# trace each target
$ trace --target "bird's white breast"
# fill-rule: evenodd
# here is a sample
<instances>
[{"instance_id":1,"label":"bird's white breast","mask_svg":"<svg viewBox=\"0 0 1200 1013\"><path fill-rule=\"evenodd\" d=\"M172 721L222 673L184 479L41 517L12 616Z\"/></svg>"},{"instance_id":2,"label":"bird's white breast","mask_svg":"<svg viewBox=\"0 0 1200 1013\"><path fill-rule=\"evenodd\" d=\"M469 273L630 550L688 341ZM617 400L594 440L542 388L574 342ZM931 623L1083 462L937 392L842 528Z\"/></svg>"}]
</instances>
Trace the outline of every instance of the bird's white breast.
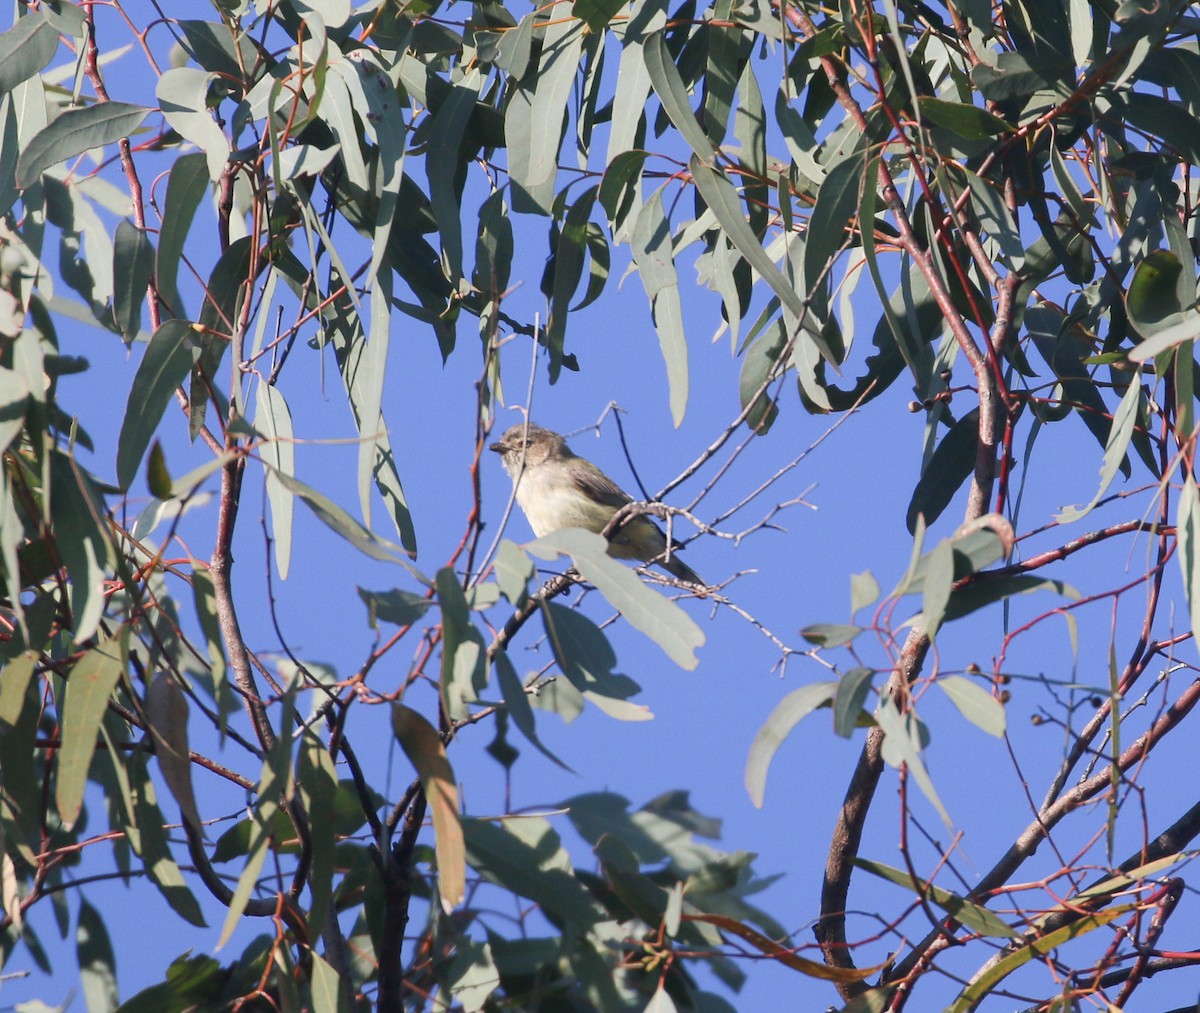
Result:
<instances>
[{"instance_id":1,"label":"bird's white breast","mask_svg":"<svg viewBox=\"0 0 1200 1013\"><path fill-rule=\"evenodd\" d=\"M524 470L517 488L517 500L536 536L540 537L554 531L570 527L579 527L599 533L615 513L615 508L589 499L571 480L566 468L553 465L542 465Z\"/></svg>"}]
</instances>

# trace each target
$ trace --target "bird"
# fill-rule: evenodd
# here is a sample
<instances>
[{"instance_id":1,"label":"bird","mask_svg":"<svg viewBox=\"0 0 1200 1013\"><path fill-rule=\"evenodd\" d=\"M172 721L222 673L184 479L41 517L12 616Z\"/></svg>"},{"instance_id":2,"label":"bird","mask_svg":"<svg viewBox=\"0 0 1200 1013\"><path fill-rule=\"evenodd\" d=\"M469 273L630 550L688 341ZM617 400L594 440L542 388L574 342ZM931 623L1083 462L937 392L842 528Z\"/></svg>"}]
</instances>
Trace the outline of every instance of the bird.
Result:
<instances>
[{"instance_id":1,"label":"bird","mask_svg":"<svg viewBox=\"0 0 1200 1013\"><path fill-rule=\"evenodd\" d=\"M577 527L601 534L618 510L634 500L593 463L573 453L562 435L531 423L516 423L488 448L500 455L503 467L514 482L516 499L537 538L564 528ZM676 555L678 544L672 542L670 556L665 533L648 515L635 515L609 537L608 554L616 559L632 559L656 564L682 581L707 587L702 579Z\"/></svg>"}]
</instances>

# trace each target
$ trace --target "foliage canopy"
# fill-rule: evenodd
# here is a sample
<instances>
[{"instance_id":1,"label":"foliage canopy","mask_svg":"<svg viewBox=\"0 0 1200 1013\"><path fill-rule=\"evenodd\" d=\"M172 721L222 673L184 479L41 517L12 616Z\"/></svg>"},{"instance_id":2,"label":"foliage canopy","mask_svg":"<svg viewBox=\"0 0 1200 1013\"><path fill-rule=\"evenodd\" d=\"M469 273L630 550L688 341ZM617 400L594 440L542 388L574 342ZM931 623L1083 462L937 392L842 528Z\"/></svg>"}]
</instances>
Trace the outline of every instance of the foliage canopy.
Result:
<instances>
[{"instance_id":1,"label":"foliage canopy","mask_svg":"<svg viewBox=\"0 0 1200 1013\"><path fill-rule=\"evenodd\" d=\"M92 874L159 892L182 923L265 926L236 956L186 955L120 1009L719 1010L763 957L804 976L803 992L856 1010L945 1009L1122 1007L1156 973L1196 962L1189 941L1170 942L1200 811L1155 761L1200 696L1190 630L1200 612L1200 494L1194 477L1200 136L1200 14L1188 3L1092 0L737 2L573 0L520 10L498 3L223 0L190 18L133 0L83 4L23 2L0 42L0 879L6 962L20 946L48 974L48 957L24 912L46 901L75 926L88 1010L116 1008L112 922L86 899ZM776 478L731 493L743 510L801 458L780 413L876 414L882 440L900 387L925 423L911 488L885 490L906 514L913 562L887 595L871 573L851 574L852 615L795 616L806 643L769 633L784 659L807 652L827 673L782 697L745 757L747 789L761 805L777 747L802 720L863 741L830 842L819 910L769 914L751 855L715 848L717 825L677 791L636 808L618 794L586 790L549 815L468 813L453 766L461 729L489 722L499 764L559 762L538 730L591 704L620 721L644 718L602 619L611 610L687 669L705 652L704 605L745 615L734 578L705 593L611 563L601 537L561 531L527 547L483 538L482 455L505 393L500 366L524 346L555 384L586 382L584 323L624 263L639 275L676 426L694 401L696 338L684 286L694 269L729 341L738 411L715 422L697 462L641 507L702 539L753 535L712 504L748 443L777 447ZM1078 678L1029 677L1047 696L1037 720L1062 727L1065 743L991 868L961 873L955 849L922 826L909 787L954 830L926 761L933 686L975 727L1020 748L1005 711L1020 655L1054 620L1077 652ZM456 551L429 570L385 403L385 374L399 333L452 357L477 355L472 490ZM298 557L318 550L293 537L298 504L350 551L392 568L394 587L359 591L373 640L354 673L334 675L257 630ZM340 499L298 464L294 408L317 396L301 370L315 356L335 373L355 424L353 493ZM87 325L134 349L118 416L71 377L87 370L67 332ZM901 863L860 856L863 830L889 768L900 786ZM253 483L269 501L270 574L234 567L235 546L263 539L239 515ZM382 709L409 768L401 791L361 757ZM1044 432L1100 469L1094 488L1058 490ZM544 630L546 665L523 676L507 648L532 628ZM1077 638L1077 617L1111 609L1107 636ZM660 503L695 473L705 489L683 508ZM192 441L186 474L171 466L177 430ZM412 654L401 679L381 675L402 644ZM536 560L576 568L539 586ZM497 898L516 898L519 918L499 917ZM650 354L629 326L629 361ZM116 460L90 458L94 433ZM811 921L816 945L789 928Z\"/></svg>"}]
</instances>

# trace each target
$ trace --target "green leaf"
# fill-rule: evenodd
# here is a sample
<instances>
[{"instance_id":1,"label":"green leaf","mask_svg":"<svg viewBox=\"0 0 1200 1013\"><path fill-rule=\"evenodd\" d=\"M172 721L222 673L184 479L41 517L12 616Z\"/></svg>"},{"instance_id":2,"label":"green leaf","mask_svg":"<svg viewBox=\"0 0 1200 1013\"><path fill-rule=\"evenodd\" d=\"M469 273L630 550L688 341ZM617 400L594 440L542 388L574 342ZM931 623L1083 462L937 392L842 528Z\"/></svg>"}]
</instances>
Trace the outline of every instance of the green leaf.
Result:
<instances>
[{"instance_id":1,"label":"green leaf","mask_svg":"<svg viewBox=\"0 0 1200 1013\"><path fill-rule=\"evenodd\" d=\"M267 857L271 840L271 822L278 809L278 801L267 800L260 797L260 804L252 808L250 814L251 834L247 857L230 900L220 935L216 944L216 949L222 948L237 928L247 904L258 883L258 879Z\"/></svg>"},{"instance_id":2,"label":"green leaf","mask_svg":"<svg viewBox=\"0 0 1200 1013\"><path fill-rule=\"evenodd\" d=\"M85 643L96 632L105 607L105 586L112 550L103 502L91 478L76 461L56 449L50 456L51 490L51 518L55 548L70 577L71 632L75 644Z\"/></svg>"},{"instance_id":3,"label":"green leaf","mask_svg":"<svg viewBox=\"0 0 1200 1013\"><path fill-rule=\"evenodd\" d=\"M1200 629L1200 497L1195 478L1189 469L1185 475L1177 506L1177 535L1180 563L1186 596L1194 629Z\"/></svg>"},{"instance_id":4,"label":"green leaf","mask_svg":"<svg viewBox=\"0 0 1200 1013\"><path fill-rule=\"evenodd\" d=\"M1156 357L1164 352L1200 337L1200 313L1188 311L1180 314L1164 328L1154 331L1153 335L1129 352L1128 359L1136 363L1143 362ZM1179 371L1186 372L1186 368Z\"/></svg>"},{"instance_id":5,"label":"green leaf","mask_svg":"<svg viewBox=\"0 0 1200 1013\"><path fill-rule=\"evenodd\" d=\"M934 682L949 698L964 717L985 732L998 738L1003 738L1006 727L1006 716L1003 704L986 689L970 679L956 675L943 675Z\"/></svg>"},{"instance_id":6,"label":"green leaf","mask_svg":"<svg viewBox=\"0 0 1200 1013\"><path fill-rule=\"evenodd\" d=\"M726 176L694 155L690 163L690 169L698 190L731 240L750 265L779 297L785 308L798 319L803 320L806 314L805 305L791 284L775 265L748 224L735 191ZM798 339L810 341L829 362L836 365L836 359L823 338L809 325Z\"/></svg>"},{"instance_id":7,"label":"green leaf","mask_svg":"<svg viewBox=\"0 0 1200 1013\"><path fill-rule=\"evenodd\" d=\"M257 386L254 425L263 435L264 439L259 446L259 451L266 466L265 486L271 511L271 527L276 565L281 579L286 579L290 568L294 507L294 495L277 477L282 474L295 475L295 445L290 411L281 391L274 385L261 381Z\"/></svg>"},{"instance_id":8,"label":"green leaf","mask_svg":"<svg viewBox=\"0 0 1200 1013\"><path fill-rule=\"evenodd\" d=\"M26 410L29 402L30 391L26 382L19 374L5 367L0 367L0 452L6 451L24 427Z\"/></svg>"},{"instance_id":9,"label":"green leaf","mask_svg":"<svg viewBox=\"0 0 1200 1013\"><path fill-rule=\"evenodd\" d=\"M588 225L598 188L594 186L584 191L573 203L565 216L551 262L552 284L547 294L550 300L550 314L547 322L545 341L550 353L550 378L552 383L556 381L562 364L567 320L571 299L581 279L587 246Z\"/></svg>"},{"instance_id":10,"label":"green leaf","mask_svg":"<svg viewBox=\"0 0 1200 1013\"><path fill-rule=\"evenodd\" d=\"M117 479L122 490L128 490L135 477L143 456L172 396L188 375L194 361L195 349L193 325L185 320L169 320L161 325L151 338L137 370L130 392L118 442Z\"/></svg>"},{"instance_id":11,"label":"green leaf","mask_svg":"<svg viewBox=\"0 0 1200 1013\"><path fill-rule=\"evenodd\" d=\"M147 485L152 495L161 501L169 499L172 493L172 482L165 456L160 441L154 439L147 464Z\"/></svg>"},{"instance_id":12,"label":"green leaf","mask_svg":"<svg viewBox=\"0 0 1200 1013\"><path fill-rule=\"evenodd\" d=\"M745 352L739 378L739 399L744 409L757 394L755 402L746 417L746 424L759 435L765 435L770 429L778 415L776 400L764 386L768 376L777 368L787 344L782 319L775 319Z\"/></svg>"},{"instance_id":13,"label":"green leaf","mask_svg":"<svg viewBox=\"0 0 1200 1013\"><path fill-rule=\"evenodd\" d=\"M198 811L192 785L190 752L187 726L189 709L186 697L174 677L165 672L159 672L146 690L145 707L147 722L163 778L179 806L183 817L198 835L203 833L203 824Z\"/></svg>"},{"instance_id":14,"label":"green leaf","mask_svg":"<svg viewBox=\"0 0 1200 1013\"><path fill-rule=\"evenodd\" d=\"M921 115L930 121L953 132L959 136L969 140L980 140L1016 129L1001 118L978 106L925 97L921 97L919 104Z\"/></svg>"},{"instance_id":15,"label":"green leaf","mask_svg":"<svg viewBox=\"0 0 1200 1013\"><path fill-rule=\"evenodd\" d=\"M575 18L583 20L591 32L595 33L603 31L616 14L626 6L628 0L573 0L572 7L572 13Z\"/></svg>"},{"instance_id":16,"label":"green leaf","mask_svg":"<svg viewBox=\"0 0 1200 1013\"><path fill-rule=\"evenodd\" d=\"M222 1003L229 976L212 957L205 955L191 957L186 953L171 963L167 973L167 980L138 992L119 1007L118 1013L185 1013L198 1009L219 1007Z\"/></svg>"},{"instance_id":17,"label":"green leaf","mask_svg":"<svg viewBox=\"0 0 1200 1013\"><path fill-rule=\"evenodd\" d=\"M1082 508L1072 506L1065 509L1054 518L1059 523L1068 523L1078 520L1090 512L1100 501L1120 469L1134 433L1142 391L1140 381L1135 378L1127 388L1115 413L1105 448L1100 474L1099 486L1090 503Z\"/></svg>"},{"instance_id":18,"label":"green leaf","mask_svg":"<svg viewBox=\"0 0 1200 1013\"><path fill-rule=\"evenodd\" d=\"M955 577L955 562L953 541L947 539L938 543L927 557L922 587L923 603L921 622L926 636L933 640L943 620Z\"/></svg>"},{"instance_id":19,"label":"green leaf","mask_svg":"<svg viewBox=\"0 0 1200 1013\"><path fill-rule=\"evenodd\" d=\"M988 937L1014 939L1019 938L1019 934L990 910L931 883L916 883L908 872L869 859L855 858L853 864L892 883L914 891L935 903L968 929Z\"/></svg>"},{"instance_id":20,"label":"green leaf","mask_svg":"<svg viewBox=\"0 0 1200 1013\"><path fill-rule=\"evenodd\" d=\"M303 736L297 761L296 781L308 814L310 823L312 867L309 883L312 901L308 915L309 930L319 932L332 897L335 862L336 834L341 830L337 807L339 794L336 769L328 748L310 728ZM356 810L353 833L363 818L360 802L356 794L349 800Z\"/></svg>"},{"instance_id":21,"label":"green leaf","mask_svg":"<svg viewBox=\"0 0 1200 1013\"><path fill-rule=\"evenodd\" d=\"M471 621L467 599L456 574L451 568L443 567L436 576L438 603L441 607L443 640L442 646L441 687L443 705L451 720L462 720L470 714L468 704L475 701L484 687L487 674L482 639Z\"/></svg>"},{"instance_id":22,"label":"green leaf","mask_svg":"<svg viewBox=\"0 0 1200 1013\"><path fill-rule=\"evenodd\" d=\"M426 596L399 589L381 592L369 591L359 587L357 593L368 609L370 626L374 630L380 620L399 626L408 626L418 621L432 606L432 601Z\"/></svg>"},{"instance_id":23,"label":"green leaf","mask_svg":"<svg viewBox=\"0 0 1200 1013\"><path fill-rule=\"evenodd\" d=\"M429 125L430 139L426 160L431 205L441 239L444 262L448 277L455 281L462 276L462 217L456 180L462 159L460 151L468 124L479 96L481 75L476 68L460 77L456 74L451 77L452 86L436 109Z\"/></svg>"},{"instance_id":24,"label":"green leaf","mask_svg":"<svg viewBox=\"0 0 1200 1013\"><path fill-rule=\"evenodd\" d=\"M626 703L627 699L641 690L631 678L612 671L616 663L615 653L601 630L581 613L547 601L541 609L547 633L555 658L564 674L581 693L611 716L624 720L647 720L651 716L647 708Z\"/></svg>"},{"instance_id":25,"label":"green leaf","mask_svg":"<svg viewBox=\"0 0 1200 1013\"><path fill-rule=\"evenodd\" d=\"M504 118L504 129L509 158L509 170L513 185L512 200L514 210L549 215L558 173L557 161L566 122L567 107L578 66L583 37L583 23L571 18L549 18L545 24L537 71L525 76L510 97Z\"/></svg>"},{"instance_id":26,"label":"green leaf","mask_svg":"<svg viewBox=\"0 0 1200 1013\"><path fill-rule=\"evenodd\" d=\"M392 717L393 732L416 770L433 817L438 874L438 890L443 911L449 913L462 902L465 895L465 850L463 832L459 817L456 782L439 733L420 714L401 704L393 704Z\"/></svg>"},{"instance_id":27,"label":"green leaf","mask_svg":"<svg viewBox=\"0 0 1200 1013\"><path fill-rule=\"evenodd\" d=\"M699 123L691 106L686 87L667 47L664 30L652 33L645 40L643 47L645 66L655 92L672 123L695 153L693 157L706 163L714 156L714 145Z\"/></svg>"},{"instance_id":28,"label":"green leaf","mask_svg":"<svg viewBox=\"0 0 1200 1013\"><path fill-rule=\"evenodd\" d=\"M878 600L881 590L878 582L870 571L865 571L861 573L851 574L851 615L856 614L860 609L870 606Z\"/></svg>"},{"instance_id":29,"label":"green leaf","mask_svg":"<svg viewBox=\"0 0 1200 1013\"><path fill-rule=\"evenodd\" d=\"M96 746L99 729L110 697L125 669L127 631L123 629L86 653L70 670L61 722L61 746L57 753L57 774L55 782L56 807L63 823L68 829L74 825L81 811L88 772Z\"/></svg>"},{"instance_id":30,"label":"green leaf","mask_svg":"<svg viewBox=\"0 0 1200 1013\"><path fill-rule=\"evenodd\" d=\"M16 186L23 190L37 182L45 170L94 148L115 142L132 134L151 111L147 108L121 102L105 102L83 108L66 110L29 140L17 161Z\"/></svg>"},{"instance_id":31,"label":"green leaf","mask_svg":"<svg viewBox=\"0 0 1200 1013\"><path fill-rule=\"evenodd\" d=\"M200 151L177 156L170 170L159 236L155 275L158 292L176 318L186 316L177 287L178 268L183 260L183 248L196 211L210 184L205 155Z\"/></svg>"},{"instance_id":32,"label":"green leaf","mask_svg":"<svg viewBox=\"0 0 1200 1013\"><path fill-rule=\"evenodd\" d=\"M506 599L514 606L518 605L526 598L528 583L536 573L536 568L529 556L517 545L506 539L502 539L497 549L494 562L494 571L497 582Z\"/></svg>"},{"instance_id":33,"label":"green leaf","mask_svg":"<svg viewBox=\"0 0 1200 1013\"><path fill-rule=\"evenodd\" d=\"M1178 295L1178 282L1183 269L1180 259L1170 250L1158 249L1149 253L1138 262L1125 297L1126 307L1130 321L1141 336L1147 339L1170 325L1184 308ZM1139 361L1149 357L1137 348L1130 358L1137 354Z\"/></svg>"},{"instance_id":34,"label":"green leaf","mask_svg":"<svg viewBox=\"0 0 1200 1013\"><path fill-rule=\"evenodd\" d=\"M699 664L695 651L705 643L705 635L692 619L678 605L650 589L635 572L607 555L607 541L598 534L578 528L568 528L548 534L526 546L527 551L542 559L553 559L559 554L569 555L584 579L595 585L628 622L655 641L675 663L686 669L693 669Z\"/></svg>"},{"instance_id":35,"label":"green leaf","mask_svg":"<svg viewBox=\"0 0 1200 1013\"><path fill-rule=\"evenodd\" d=\"M918 515L923 515L926 525L932 524L939 518L963 484L974 473L979 437L979 410L974 408L958 420L938 444L926 465L914 490L907 510L906 523L910 533L914 532Z\"/></svg>"},{"instance_id":36,"label":"green leaf","mask_svg":"<svg viewBox=\"0 0 1200 1013\"><path fill-rule=\"evenodd\" d=\"M119 997L116 978L115 955L102 915L82 897L79 906L76 934L76 950L80 971L81 984L88 1013L106 1013L117 1008Z\"/></svg>"},{"instance_id":37,"label":"green leaf","mask_svg":"<svg viewBox=\"0 0 1200 1013\"><path fill-rule=\"evenodd\" d=\"M963 990L953 1003L946 1007L945 1013L968 1013L978 1008L980 1002L1006 977L1031 960L1045 955L1073 940L1111 923L1135 908L1135 904L1123 904L1101 912L1081 916L1062 927L1032 940L983 969Z\"/></svg>"},{"instance_id":38,"label":"green leaf","mask_svg":"<svg viewBox=\"0 0 1200 1013\"><path fill-rule=\"evenodd\" d=\"M370 558L386 562L395 562L408 566L401 547L382 538L365 528L342 508L322 494L286 473L272 469L268 463L267 468L273 471L281 485L297 497L329 528Z\"/></svg>"},{"instance_id":39,"label":"green leaf","mask_svg":"<svg viewBox=\"0 0 1200 1013\"><path fill-rule=\"evenodd\" d=\"M220 80L219 75L192 67L175 67L164 72L157 82L156 93L163 116L180 135L197 145L205 154L209 177L214 183L221 178L230 157L230 142L208 108L209 87Z\"/></svg>"},{"instance_id":40,"label":"green leaf","mask_svg":"<svg viewBox=\"0 0 1200 1013\"><path fill-rule=\"evenodd\" d=\"M880 753L885 762L897 769L904 765L921 790L938 814L947 828L951 829L953 825L938 795L921 758L923 726L913 712L901 713L890 696L885 694L880 700L875 716L880 729L885 733Z\"/></svg>"},{"instance_id":41,"label":"green leaf","mask_svg":"<svg viewBox=\"0 0 1200 1013\"><path fill-rule=\"evenodd\" d=\"M165 821L157 802L154 786L149 776L144 757L130 759L127 765L131 791L134 801L134 812L125 814L129 824L126 832L135 851L142 859L147 873L175 913L192 925L204 928L206 923L199 906L171 853L165 830Z\"/></svg>"},{"instance_id":42,"label":"green leaf","mask_svg":"<svg viewBox=\"0 0 1200 1013\"><path fill-rule=\"evenodd\" d=\"M313 1013L350 1013L340 983L340 977L335 969L314 951L311 955L312 965L310 975Z\"/></svg>"},{"instance_id":43,"label":"green leaf","mask_svg":"<svg viewBox=\"0 0 1200 1013\"><path fill-rule=\"evenodd\" d=\"M862 632L862 628L853 625L839 624L819 623L809 625L801 630L801 634L806 640L819 646L829 648L841 646L851 642L858 634Z\"/></svg>"},{"instance_id":44,"label":"green leaf","mask_svg":"<svg viewBox=\"0 0 1200 1013\"><path fill-rule=\"evenodd\" d=\"M1006 575L981 574L980 578L954 590L945 611L945 621L957 619L986 606L1013 596L1040 590L1049 590L1077 601L1081 596L1075 588L1065 582L1021 574Z\"/></svg>"},{"instance_id":45,"label":"green leaf","mask_svg":"<svg viewBox=\"0 0 1200 1013\"><path fill-rule=\"evenodd\" d=\"M838 690L838 682L827 681L809 684L791 692L778 704L756 734L748 755L744 775L744 782L752 803L759 808L763 807L768 769L779 747L799 722L810 713L833 700Z\"/></svg>"},{"instance_id":46,"label":"green leaf","mask_svg":"<svg viewBox=\"0 0 1200 1013\"><path fill-rule=\"evenodd\" d=\"M144 230L123 219L118 225L115 236L113 254L114 292L113 312L118 328L127 342L131 342L141 330L141 307L146 295L155 260L153 245Z\"/></svg>"},{"instance_id":47,"label":"green leaf","mask_svg":"<svg viewBox=\"0 0 1200 1013\"><path fill-rule=\"evenodd\" d=\"M1191 115L1180 115L1180 108L1177 102L1160 96L1136 91L1130 91L1121 96L1126 121L1138 128L1161 138L1191 165L1200 165L1200 126Z\"/></svg>"},{"instance_id":48,"label":"green leaf","mask_svg":"<svg viewBox=\"0 0 1200 1013\"><path fill-rule=\"evenodd\" d=\"M675 185L669 182L657 190L645 204L635 223L631 242L634 259L651 305L652 315L666 367L671 415L676 428L682 423L688 399L688 353L678 279L673 256L670 222L663 210L662 195L666 187Z\"/></svg>"},{"instance_id":49,"label":"green leaf","mask_svg":"<svg viewBox=\"0 0 1200 1013\"><path fill-rule=\"evenodd\" d=\"M488 821L476 819L463 820L463 829L468 859L472 868L490 881L539 905L567 937L584 934L594 925L607 919L608 915L594 900L580 879L573 874L569 857L562 848L557 835L545 819L525 816L498 826Z\"/></svg>"},{"instance_id":50,"label":"green leaf","mask_svg":"<svg viewBox=\"0 0 1200 1013\"><path fill-rule=\"evenodd\" d=\"M521 732L531 743L556 764L566 770L571 769L545 747L537 736L535 718L528 696L507 654L502 651L495 653L493 660L499 685L508 714Z\"/></svg>"},{"instance_id":51,"label":"green leaf","mask_svg":"<svg viewBox=\"0 0 1200 1013\"><path fill-rule=\"evenodd\" d=\"M804 278L806 287L811 291L829 263L849 240L847 226L850 219L858 211L867 160L867 152L855 148L828 168L825 180L821 184L810 219L804 247ZM824 283L829 284L829 277L826 273Z\"/></svg>"},{"instance_id":52,"label":"green leaf","mask_svg":"<svg viewBox=\"0 0 1200 1013\"><path fill-rule=\"evenodd\" d=\"M834 733L848 739L864 715L864 704L871 688L874 670L863 667L855 667L843 674L837 684L837 690L833 703Z\"/></svg>"},{"instance_id":53,"label":"green leaf","mask_svg":"<svg viewBox=\"0 0 1200 1013\"><path fill-rule=\"evenodd\" d=\"M0 96L12 92L17 86L42 70L50 61L58 49L59 34L46 20L32 12L17 19L13 27L0 35Z\"/></svg>"}]
</instances>

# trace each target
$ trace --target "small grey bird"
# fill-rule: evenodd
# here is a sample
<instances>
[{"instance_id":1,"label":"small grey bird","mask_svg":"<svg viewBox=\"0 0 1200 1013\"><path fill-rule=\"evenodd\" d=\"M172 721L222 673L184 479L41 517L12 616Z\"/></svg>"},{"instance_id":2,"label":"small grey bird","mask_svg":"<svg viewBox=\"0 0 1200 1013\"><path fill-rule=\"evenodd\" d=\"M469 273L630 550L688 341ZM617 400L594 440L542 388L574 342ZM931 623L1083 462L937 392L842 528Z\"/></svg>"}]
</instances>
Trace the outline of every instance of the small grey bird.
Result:
<instances>
[{"instance_id":1,"label":"small grey bird","mask_svg":"<svg viewBox=\"0 0 1200 1013\"><path fill-rule=\"evenodd\" d=\"M489 449L500 454L504 468L515 483L517 501L535 535L539 537L564 528L577 527L600 534L620 508L631 502L632 498L592 463L574 454L567 445L563 436L533 424L520 423L511 427ZM680 580L706 586L699 576L678 558L673 544L671 557L666 558L667 542L665 534L649 516L642 514L632 518L610 538L608 554L614 558L656 563Z\"/></svg>"}]
</instances>

